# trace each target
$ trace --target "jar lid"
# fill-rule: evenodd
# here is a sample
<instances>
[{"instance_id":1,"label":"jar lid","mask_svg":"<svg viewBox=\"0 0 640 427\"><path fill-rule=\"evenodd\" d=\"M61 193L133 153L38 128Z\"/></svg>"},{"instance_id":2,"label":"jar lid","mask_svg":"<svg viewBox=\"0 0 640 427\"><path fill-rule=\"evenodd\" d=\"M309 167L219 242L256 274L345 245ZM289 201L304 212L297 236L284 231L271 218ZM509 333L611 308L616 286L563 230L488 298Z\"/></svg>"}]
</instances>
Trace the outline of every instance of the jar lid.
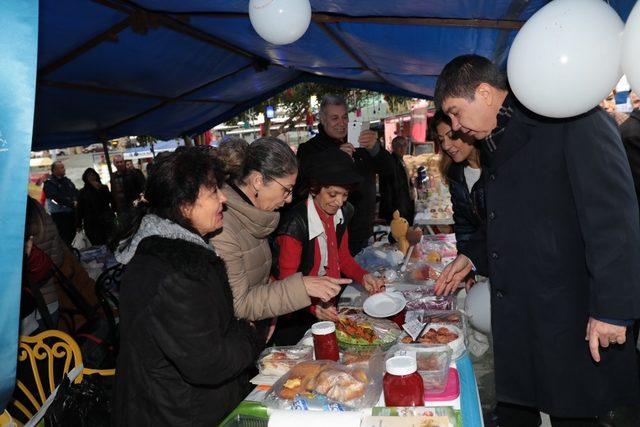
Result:
<instances>
[{"instance_id":1,"label":"jar lid","mask_svg":"<svg viewBox=\"0 0 640 427\"><path fill-rule=\"evenodd\" d=\"M323 321L312 324L311 330L312 334L317 335L325 335L333 333L337 330L334 323L330 321Z\"/></svg>"},{"instance_id":2,"label":"jar lid","mask_svg":"<svg viewBox=\"0 0 640 427\"><path fill-rule=\"evenodd\" d=\"M417 371L417 364L416 359L409 356L396 356L389 358L386 362L386 372L392 375L402 376L411 374Z\"/></svg>"}]
</instances>

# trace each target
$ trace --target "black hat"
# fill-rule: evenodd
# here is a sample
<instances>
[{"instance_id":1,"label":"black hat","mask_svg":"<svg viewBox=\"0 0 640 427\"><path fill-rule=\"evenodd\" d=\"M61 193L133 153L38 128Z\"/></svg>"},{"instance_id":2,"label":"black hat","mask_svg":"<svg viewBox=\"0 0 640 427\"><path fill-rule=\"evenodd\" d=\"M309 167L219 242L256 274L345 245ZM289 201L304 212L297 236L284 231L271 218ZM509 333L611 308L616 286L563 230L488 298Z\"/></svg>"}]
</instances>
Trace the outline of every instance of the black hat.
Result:
<instances>
[{"instance_id":1,"label":"black hat","mask_svg":"<svg viewBox=\"0 0 640 427\"><path fill-rule=\"evenodd\" d=\"M306 172L306 174L311 180L316 182L321 185L334 185L338 186L349 185L355 185L361 183L363 179L361 175L355 170L354 162L348 154L336 148L329 148L310 158L310 166Z\"/></svg>"}]
</instances>

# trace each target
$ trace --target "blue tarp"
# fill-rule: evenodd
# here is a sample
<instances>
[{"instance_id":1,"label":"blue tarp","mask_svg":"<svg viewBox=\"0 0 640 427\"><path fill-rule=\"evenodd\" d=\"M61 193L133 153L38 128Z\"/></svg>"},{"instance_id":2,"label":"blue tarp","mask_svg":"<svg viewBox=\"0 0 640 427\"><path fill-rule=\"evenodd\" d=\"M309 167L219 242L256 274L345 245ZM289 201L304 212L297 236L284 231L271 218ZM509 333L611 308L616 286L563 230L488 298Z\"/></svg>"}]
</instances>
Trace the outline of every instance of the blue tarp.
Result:
<instances>
[{"instance_id":1,"label":"blue tarp","mask_svg":"<svg viewBox=\"0 0 640 427\"><path fill-rule=\"evenodd\" d=\"M439 72L449 60L460 54L478 53L504 65L517 28L549 0L312 0L313 18L308 32L295 43L285 46L272 45L261 39L252 28L247 13L249 0L41 0L37 92L33 150L95 143L104 138L147 134L163 139L202 132L286 88L303 81L316 81L426 98L431 96ZM636 0L609 0L611 4L625 21Z\"/></svg>"}]
</instances>

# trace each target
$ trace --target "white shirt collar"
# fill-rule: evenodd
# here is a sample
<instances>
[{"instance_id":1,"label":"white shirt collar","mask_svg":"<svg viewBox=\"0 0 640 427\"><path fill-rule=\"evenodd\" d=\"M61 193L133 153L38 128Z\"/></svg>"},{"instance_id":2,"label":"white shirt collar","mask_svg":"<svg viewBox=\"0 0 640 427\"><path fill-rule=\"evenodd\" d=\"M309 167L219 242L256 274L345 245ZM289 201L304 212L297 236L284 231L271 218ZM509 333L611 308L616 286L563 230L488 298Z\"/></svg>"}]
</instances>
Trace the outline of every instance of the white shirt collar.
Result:
<instances>
[{"instance_id":1,"label":"white shirt collar","mask_svg":"<svg viewBox=\"0 0 640 427\"><path fill-rule=\"evenodd\" d=\"M319 215L316 209L316 206L311 195L309 195L307 202L307 211L309 230L309 240L312 240L317 237L325 233L323 225ZM334 227L344 222L344 218L341 208L334 216Z\"/></svg>"}]
</instances>

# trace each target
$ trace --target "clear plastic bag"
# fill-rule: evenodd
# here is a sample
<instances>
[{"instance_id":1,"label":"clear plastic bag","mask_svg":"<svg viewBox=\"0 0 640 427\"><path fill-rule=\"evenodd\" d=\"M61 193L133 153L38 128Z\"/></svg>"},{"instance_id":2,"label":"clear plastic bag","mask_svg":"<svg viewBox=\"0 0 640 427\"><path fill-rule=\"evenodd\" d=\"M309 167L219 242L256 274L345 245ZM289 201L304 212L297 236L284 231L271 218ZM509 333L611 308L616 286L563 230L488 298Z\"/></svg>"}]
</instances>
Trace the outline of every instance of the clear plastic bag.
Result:
<instances>
[{"instance_id":1,"label":"clear plastic bag","mask_svg":"<svg viewBox=\"0 0 640 427\"><path fill-rule=\"evenodd\" d=\"M313 348L305 345L290 346L271 347L264 350L258 358L257 366L261 375L276 376L281 376L285 374L294 366L301 362L313 360Z\"/></svg>"},{"instance_id":2,"label":"clear plastic bag","mask_svg":"<svg viewBox=\"0 0 640 427\"><path fill-rule=\"evenodd\" d=\"M413 310L406 313L405 322L407 323L413 320L417 320L421 323L436 323L455 326L461 329L466 335L467 327L467 317L464 312L457 310Z\"/></svg>"},{"instance_id":3,"label":"clear plastic bag","mask_svg":"<svg viewBox=\"0 0 640 427\"><path fill-rule=\"evenodd\" d=\"M456 359L463 355L466 350L466 338L462 329L452 325L435 323L429 323L426 327L418 339L416 343L412 343L411 337L404 332L399 339L398 344L411 344L426 347L436 347L446 345L452 350L452 358Z\"/></svg>"},{"instance_id":4,"label":"clear plastic bag","mask_svg":"<svg viewBox=\"0 0 640 427\"><path fill-rule=\"evenodd\" d=\"M382 379L384 372L384 360L383 353L378 352L373 355L369 362L368 368L352 367L332 361L322 361L304 362L297 365L275 383L271 390L267 393L263 402L265 406L274 409L288 409L339 411L347 411L373 407L379 400L382 390Z\"/></svg>"},{"instance_id":5,"label":"clear plastic bag","mask_svg":"<svg viewBox=\"0 0 640 427\"><path fill-rule=\"evenodd\" d=\"M354 352L372 352L378 349L386 350L394 344L401 332L400 328L393 322L387 319L373 318L357 310L351 310L347 311L342 311L339 315L339 320L336 324L336 334L341 351Z\"/></svg>"}]
</instances>

